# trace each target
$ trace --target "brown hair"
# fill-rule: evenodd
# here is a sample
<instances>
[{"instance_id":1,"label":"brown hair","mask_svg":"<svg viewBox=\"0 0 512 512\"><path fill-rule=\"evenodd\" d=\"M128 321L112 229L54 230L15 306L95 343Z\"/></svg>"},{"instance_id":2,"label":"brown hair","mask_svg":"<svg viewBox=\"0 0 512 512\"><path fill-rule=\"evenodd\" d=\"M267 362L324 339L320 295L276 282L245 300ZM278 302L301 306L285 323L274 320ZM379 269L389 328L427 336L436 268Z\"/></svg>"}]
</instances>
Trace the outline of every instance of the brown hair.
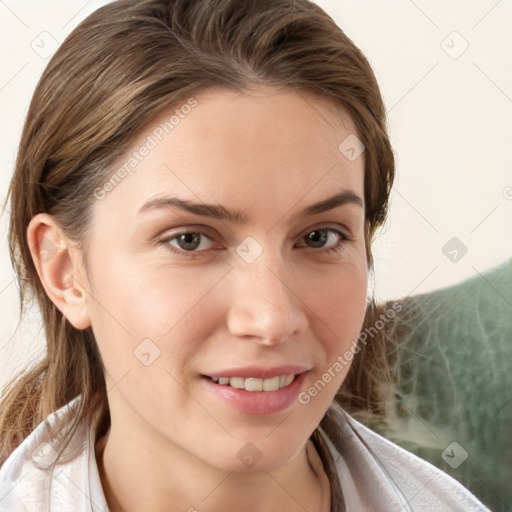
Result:
<instances>
[{"instance_id":1,"label":"brown hair","mask_svg":"<svg viewBox=\"0 0 512 512\"><path fill-rule=\"evenodd\" d=\"M109 178L114 165L145 126L163 110L213 86L243 91L259 85L286 87L329 100L334 108L344 108L355 122L359 137L365 146L365 188L367 252L369 268L372 264L370 241L385 219L389 193L394 177L394 158L386 130L385 109L373 71L363 54L321 8L307 0L145 0L118 0L97 10L72 31L50 61L35 90L26 119L10 189L11 213L9 240L11 258L19 277L21 310L25 311L30 300L35 298L41 310L47 345L46 356L37 365L18 374L3 392L0 409L0 464L45 417L81 394L81 404L67 439L74 433L79 422L90 413L103 434L110 422L102 361L91 329L75 330L47 296L34 267L26 237L27 226L34 215L43 212L53 215L68 237L85 251L94 190ZM337 399L350 411L380 413L389 376L386 343L378 337L361 347ZM376 315L371 304L364 325L371 325Z\"/></svg>"}]
</instances>

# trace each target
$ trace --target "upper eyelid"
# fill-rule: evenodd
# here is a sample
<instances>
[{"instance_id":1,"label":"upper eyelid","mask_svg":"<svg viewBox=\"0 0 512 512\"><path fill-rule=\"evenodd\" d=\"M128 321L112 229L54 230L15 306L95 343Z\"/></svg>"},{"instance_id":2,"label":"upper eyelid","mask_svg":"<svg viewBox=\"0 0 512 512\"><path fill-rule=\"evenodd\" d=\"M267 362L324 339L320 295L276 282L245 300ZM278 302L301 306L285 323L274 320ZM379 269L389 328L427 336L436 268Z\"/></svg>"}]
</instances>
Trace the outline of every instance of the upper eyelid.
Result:
<instances>
[{"instance_id":1,"label":"upper eyelid","mask_svg":"<svg viewBox=\"0 0 512 512\"><path fill-rule=\"evenodd\" d=\"M327 224L319 224L302 231L298 236L299 238L311 232L316 230L323 229L340 233L342 237L348 240L353 240L354 236L351 230L347 227L343 225L342 227L338 226L335 227L331 225Z\"/></svg>"},{"instance_id":2,"label":"upper eyelid","mask_svg":"<svg viewBox=\"0 0 512 512\"><path fill-rule=\"evenodd\" d=\"M211 239L212 239L215 235L209 231L215 231L211 228L205 227L196 227L192 226L192 227L177 228L173 228L165 230L157 237L160 239L172 239L180 235L190 233L198 233Z\"/></svg>"}]
</instances>

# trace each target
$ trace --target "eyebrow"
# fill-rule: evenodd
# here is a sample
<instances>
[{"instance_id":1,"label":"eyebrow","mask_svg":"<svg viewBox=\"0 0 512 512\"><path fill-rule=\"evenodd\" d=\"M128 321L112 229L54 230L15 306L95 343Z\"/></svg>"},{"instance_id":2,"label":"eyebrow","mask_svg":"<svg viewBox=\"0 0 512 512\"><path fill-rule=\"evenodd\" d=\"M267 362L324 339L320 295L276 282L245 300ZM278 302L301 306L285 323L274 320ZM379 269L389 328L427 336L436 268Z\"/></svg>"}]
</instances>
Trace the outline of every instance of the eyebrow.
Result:
<instances>
[{"instance_id":1,"label":"eyebrow","mask_svg":"<svg viewBox=\"0 0 512 512\"><path fill-rule=\"evenodd\" d=\"M193 214L236 223L247 223L251 219L248 215L239 210L230 210L221 205L216 204L196 203L176 197L170 196L152 198L139 209L139 213L147 212L156 209L177 208ZM321 213L346 204L354 204L364 209L364 203L360 196L350 190L345 190L337 194L315 203L302 210L299 214L300 218Z\"/></svg>"}]
</instances>

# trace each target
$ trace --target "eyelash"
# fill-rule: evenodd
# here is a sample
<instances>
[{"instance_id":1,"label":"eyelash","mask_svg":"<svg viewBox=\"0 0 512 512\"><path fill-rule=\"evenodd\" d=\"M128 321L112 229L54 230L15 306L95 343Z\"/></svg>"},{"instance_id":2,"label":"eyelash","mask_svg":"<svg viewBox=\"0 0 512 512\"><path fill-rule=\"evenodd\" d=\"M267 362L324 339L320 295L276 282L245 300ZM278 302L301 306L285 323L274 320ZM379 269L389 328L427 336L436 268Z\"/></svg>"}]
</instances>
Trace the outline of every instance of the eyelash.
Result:
<instances>
[{"instance_id":1,"label":"eyelash","mask_svg":"<svg viewBox=\"0 0 512 512\"><path fill-rule=\"evenodd\" d=\"M173 253L179 256L190 259L194 259L208 250L198 251L190 251L180 250L168 243L180 236L187 234L194 233L212 240L212 238L206 233L199 230L185 230L171 235L158 240L158 245L164 245ZM337 229L329 227L318 227L313 229L312 229L300 237L302 239L309 234L315 231L325 231L339 235L340 239L336 244L326 248L318 248L317 252L323 251L328 254L333 255L341 252L344 248L345 243L353 240L350 236ZM300 246L307 248L314 249L316 248L305 246Z\"/></svg>"}]
</instances>

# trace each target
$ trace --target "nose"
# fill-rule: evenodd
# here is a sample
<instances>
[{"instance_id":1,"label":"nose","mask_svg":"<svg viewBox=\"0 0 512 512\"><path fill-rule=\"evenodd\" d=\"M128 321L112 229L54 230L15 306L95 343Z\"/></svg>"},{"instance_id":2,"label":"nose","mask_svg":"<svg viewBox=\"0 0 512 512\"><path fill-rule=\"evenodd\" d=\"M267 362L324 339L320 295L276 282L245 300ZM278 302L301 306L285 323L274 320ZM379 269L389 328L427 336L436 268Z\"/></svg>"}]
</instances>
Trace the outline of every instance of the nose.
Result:
<instances>
[{"instance_id":1,"label":"nose","mask_svg":"<svg viewBox=\"0 0 512 512\"><path fill-rule=\"evenodd\" d=\"M290 277L286 278L281 265L262 263L242 264L233 269L230 273L230 305L227 321L227 327L234 336L252 338L262 344L269 345L274 345L287 340L291 336L303 332L307 328L308 322L303 299L294 287Z\"/></svg>"}]
</instances>

